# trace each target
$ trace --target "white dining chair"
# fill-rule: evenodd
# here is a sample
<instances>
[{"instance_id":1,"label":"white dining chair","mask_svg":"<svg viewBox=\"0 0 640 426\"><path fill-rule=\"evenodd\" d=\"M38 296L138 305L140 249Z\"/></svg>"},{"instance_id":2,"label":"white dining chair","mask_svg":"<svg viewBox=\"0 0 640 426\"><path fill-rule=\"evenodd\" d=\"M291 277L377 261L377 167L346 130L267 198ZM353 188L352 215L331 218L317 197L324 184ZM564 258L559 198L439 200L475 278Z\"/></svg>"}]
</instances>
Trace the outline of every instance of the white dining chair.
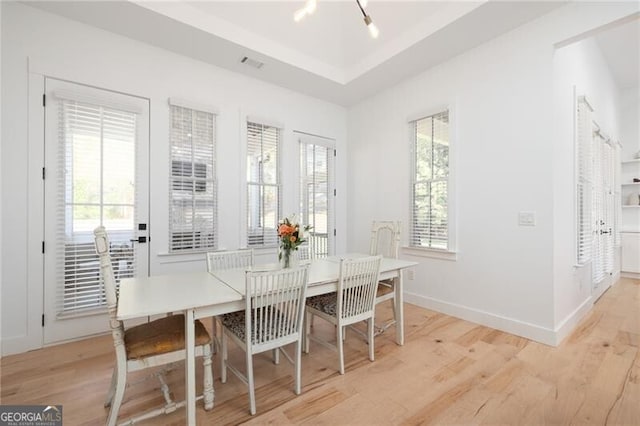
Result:
<instances>
[{"instance_id":1,"label":"white dining chair","mask_svg":"<svg viewBox=\"0 0 640 426\"><path fill-rule=\"evenodd\" d=\"M247 271L245 293L246 306L245 310L221 316L222 332L222 361L221 382L226 383L228 369L248 386L250 409L252 415L256 414L256 406L253 364L253 355L272 350L281 351L286 358L295 365L295 394L301 394L301 356L303 333L303 319L308 278L308 264L297 268L262 271ZM246 376L231 364L228 358L228 339L232 340L246 352ZM293 359L282 347L295 342L295 353Z\"/></svg>"},{"instance_id":2,"label":"white dining chair","mask_svg":"<svg viewBox=\"0 0 640 426\"><path fill-rule=\"evenodd\" d=\"M383 257L397 259L400 241L401 227L401 222L397 221L374 221L372 225L370 248L370 255L382 255ZM376 336L382 333L391 326L396 324L397 320L394 280L390 279L380 281L377 288L375 304L376 306L390 299L392 308L393 318L379 325L376 323Z\"/></svg>"},{"instance_id":3,"label":"white dining chair","mask_svg":"<svg viewBox=\"0 0 640 426\"><path fill-rule=\"evenodd\" d=\"M311 245L308 243L306 243L299 246L298 245L297 251L297 255L299 260L303 262L308 262L312 260L314 258Z\"/></svg>"},{"instance_id":4,"label":"white dining chair","mask_svg":"<svg viewBox=\"0 0 640 426\"><path fill-rule=\"evenodd\" d=\"M249 268L253 266L254 262L254 254L253 249L242 249L238 250L234 250L210 252L207 253L207 269L209 273L215 270L224 270L238 268Z\"/></svg>"},{"instance_id":5,"label":"white dining chair","mask_svg":"<svg viewBox=\"0 0 640 426\"><path fill-rule=\"evenodd\" d=\"M345 327L361 321L367 321L367 339L369 347L369 360L374 361L374 307L376 290L378 283L382 256L372 256L361 258L341 260L337 292L310 297L306 302L305 352L309 353L309 339L338 352L340 374L345 374L343 336ZM310 323L312 315L323 319L336 326L337 333L335 345L310 332Z\"/></svg>"},{"instance_id":6,"label":"white dining chair","mask_svg":"<svg viewBox=\"0 0 640 426\"><path fill-rule=\"evenodd\" d=\"M207 270L210 274L217 270L224 270L240 268L251 269L254 264L254 254L253 249L240 249L238 250L233 250L210 252L207 253ZM219 317L214 316L212 323L212 334L214 345L214 352L217 353L217 349L221 347L217 330L219 321Z\"/></svg>"},{"instance_id":7,"label":"white dining chair","mask_svg":"<svg viewBox=\"0 0 640 426\"><path fill-rule=\"evenodd\" d=\"M94 230L96 251L99 257L101 275L103 280L116 358L116 364L114 368L110 386L104 406L110 408L107 425L111 426L117 423L118 414L123 398L129 372L170 364L185 359L185 322L184 315L172 315L133 327L125 329L123 323L116 318L118 301L114 274L109 250L110 244L105 228L101 226ZM204 399L205 410L213 408L214 393L211 360L211 339L201 321L195 321L196 356L203 357L204 371L204 392L198 399ZM128 424L160 415L170 413L185 405L185 401L177 402L173 401L162 371L155 373L161 384L160 388L165 399L165 403L163 407L145 413L128 420Z\"/></svg>"}]
</instances>

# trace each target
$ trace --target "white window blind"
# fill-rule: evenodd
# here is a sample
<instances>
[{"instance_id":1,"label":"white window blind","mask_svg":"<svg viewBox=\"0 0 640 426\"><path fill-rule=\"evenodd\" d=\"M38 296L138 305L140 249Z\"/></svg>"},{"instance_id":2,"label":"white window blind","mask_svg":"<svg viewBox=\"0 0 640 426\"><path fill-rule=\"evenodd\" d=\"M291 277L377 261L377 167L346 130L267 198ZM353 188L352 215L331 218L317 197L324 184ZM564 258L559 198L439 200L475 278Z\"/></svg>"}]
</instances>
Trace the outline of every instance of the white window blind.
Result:
<instances>
[{"instance_id":1,"label":"white window blind","mask_svg":"<svg viewBox=\"0 0 640 426\"><path fill-rule=\"evenodd\" d=\"M247 179L247 245L251 247L262 246L277 246L277 227L280 215L280 149L281 129L264 124L247 121L247 163L246 167Z\"/></svg>"},{"instance_id":2,"label":"white window blind","mask_svg":"<svg viewBox=\"0 0 640 426\"><path fill-rule=\"evenodd\" d=\"M449 249L448 192L449 166L449 112L445 111L411 122L412 131L412 193L410 245L416 247L443 249Z\"/></svg>"},{"instance_id":3,"label":"white window blind","mask_svg":"<svg viewBox=\"0 0 640 426\"><path fill-rule=\"evenodd\" d=\"M332 216L331 205L332 190L330 186L331 178L330 173L331 169L330 165L334 154L334 149L328 146L308 143L301 140L300 147L300 208L302 223L312 226L308 235L308 242L313 257L325 257L329 255L329 242L332 237L332 230L330 226Z\"/></svg>"},{"instance_id":4,"label":"white window blind","mask_svg":"<svg viewBox=\"0 0 640 426\"><path fill-rule=\"evenodd\" d=\"M178 105L170 105L171 118L170 137L171 144L170 167L170 211L169 252L202 251L217 248L217 193L215 152L216 116L211 112L197 110Z\"/></svg>"},{"instance_id":5,"label":"white window blind","mask_svg":"<svg viewBox=\"0 0 640 426\"><path fill-rule=\"evenodd\" d=\"M73 316L103 308L106 304L97 255L93 243L93 229L101 224L109 230L111 244L110 248L117 284L122 278L133 277L136 269L136 255L131 241L135 236L134 225L137 221L135 208L136 156L136 113L129 112L67 99L59 99L58 168L64 172L57 181L58 209L57 213L56 246L57 279L58 285L56 308L58 317Z\"/></svg>"},{"instance_id":6,"label":"white window blind","mask_svg":"<svg viewBox=\"0 0 640 426\"><path fill-rule=\"evenodd\" d=\"M577 133L575 151L576 177L576 247L577 265L583 265L591 260L593 235L592 210L594 206L592 200L592 189L594 165L592 148L593 144L593 110L583 97L578 99L577 110Z\"/></svg>"}]
</instances>

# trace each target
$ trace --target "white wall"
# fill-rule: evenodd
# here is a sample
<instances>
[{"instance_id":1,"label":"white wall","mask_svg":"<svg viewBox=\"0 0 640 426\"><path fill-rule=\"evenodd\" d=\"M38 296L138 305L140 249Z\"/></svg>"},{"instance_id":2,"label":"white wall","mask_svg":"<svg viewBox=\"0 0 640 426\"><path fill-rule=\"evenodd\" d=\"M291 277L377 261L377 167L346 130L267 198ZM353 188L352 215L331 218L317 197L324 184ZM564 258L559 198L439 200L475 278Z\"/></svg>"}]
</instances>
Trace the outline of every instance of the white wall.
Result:
<instances>
[{"instance_id":1,"label":"white wall","mask_svg":"<svg viewBox=\"0 0 640 426\"><path fill-rule=\"evenodd\" d=\"M622 144L622 150L621 157L623 161L633 159L640 150L640 87L637 87L625 90L621 93L621 116L620 141ZM640 210L636 209L622 209L621 215L622 229L627 231L640 232ZM624 165L621 171L621 177L623 182L631 182L634 177L640 177L640 164L637 163ZM628 203L628 200L624 199L632 193L638 193L637 189L628 187L622 191L623 203Z\"/></svg>"},{"instance_id":2,"label":"white wall","mask_svg":"<svg viewBox=\"0 0 640 426\"><path fill-rule=\"evenodd\" d=\"M406 281L407 301L552 344L556 343L554 297L554 279L554 228L555 222L554 189L558 182L555 178L554 150L553 44L634 12L638 6L631 4L591 4L569 5L425 72L349 109L349 160L348 249L353 252L367 247L367 228L373 219L399 219L409 224L409 143L407 118L443 105L449 105L454 113L451 123L456 135L452 142L455 191L452 196L456 206L457 261L449 261L415 256L406 251L402 257L420 262L413 281ZM518 227L518 211L535 211L536 227ZM573 158L563 166L573 168ZM408 232L406 225L403 238L406 245Z\"/></svg>"},{"instance_id":3,"label":"white wall","mask_svg":"<svg viewBox=\"0 0 640 426\"><path fill-rule=\"evenodd\" d=\"M622 150L621 157L623 161L633 159L636 154L640 151L640 87L634 87L622 91L620 97L621 108L620 123L620 141L622 144Z\"/></svg>"},{"instance_id":4,"label":"white wall","mask_svg":"<svg viewBox=\"0 0 640 426\"><path fill-rule=\"evenodd\" d=\"M248 114L272 119L285 125L283 156L283 215L297 211L297 143L292 131L298 130L335 139L338 151L337 177L338 197L337 202L338 250L345 250L345 233L340 225L346 222L345 164L346 112L344 108L243 76L20 4L3 2L2 21L2 150L2 203L13 207L2 216L2 264L2 336L4 354L40 346L39 330L34 330L32 318L39 319L42 312L34 308L41 304L42 273L27 263L29 257L37 260L39 248L27 244L29 214L39 214L36 206L28 205L27 178L37 178L37 174L26 175L30 165L37 172L42 165L31 164L28 152L28 91L29 71L136 95L150 99L151 174L150 179L151 274L156 274L205 267L204 256L157 256L167 252L168 190L168 97L176 97L218 107L218 158L220 247L237 248L244 243L237 224L245 218L240 200L243 178L239 172L244 141L240 137L243 117Z\"/></svg>"},{"instance_id":5,"label":"white wall","mask_svg":"<svg viewBox=\"0 0 640 426\"><path fill-rule=\"evenodd\" d=\"M619 140L619 131L620 105L619 92L614 79L598 46L592 36L556 50L554 57L554 113L555 117L554 172L555 177L554 192L554 289L555 299L554 326L558 333L558 341L566 335L593 304L592 295L591 263L581 267L576 267L575 234L575 206L574 155L575 137L574 126L575 96L586 96L594 110L594 118L603 132L614 140Z\"/></svg>"}]
</instances>

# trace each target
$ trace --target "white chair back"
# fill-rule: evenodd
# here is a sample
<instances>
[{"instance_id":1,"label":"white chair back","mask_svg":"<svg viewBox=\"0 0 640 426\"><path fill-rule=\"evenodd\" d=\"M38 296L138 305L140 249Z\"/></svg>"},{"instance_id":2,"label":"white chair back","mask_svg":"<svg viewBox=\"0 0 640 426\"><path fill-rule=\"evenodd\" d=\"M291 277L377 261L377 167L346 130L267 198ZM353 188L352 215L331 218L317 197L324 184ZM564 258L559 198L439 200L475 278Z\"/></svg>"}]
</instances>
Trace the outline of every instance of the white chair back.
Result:
<instances>
[{"instance_id":1,"label":"white chair back","mask_svg":"<svg viewBox=\"0 0 640 426\"><path fill-rule=\"evenodd\" d=\"M353 259L342 259L340 267L340 276L338 285L337 304L337 314L340 320L348 320L348 323L359 321L373 316L381 261L382 255Z\"/></svg>"},{"instance_id":2,"label":"white chair back","mask_svg":"<svg viewBox=\"0 0 640 426\"><path fill-rule=\"evenodd\" d=\"M222 270L240 268L250 268L254 263L254 258L253 249L244 249L240 250L211 252L207 252L207 268L208 272L216 270Z\"/></svg>"},{"instance_id":3,"label":"white chair back","mask_svg":"<svg viewBox=\"0 0 640 426\"><path fill-rule=\"evenodd\" d=\"M387 258L397 258L400 241L401 222L397 221L374 221L372 225L371 241L370 246L370 255L381 255Z\"/></svg>"},{"instance_id":4,"label":"white chair back","mask_svg":"<svg viewBox=\"0 0 640 426\"><path fill-rule=\"evenodd\" d=\"M121 343L123 336L124 330L122 322L116 319L118 302L116 284L111 258L109 250L110 244L106 230L103 226L99 226L94 231L94 241L96 252L99 257L100 268L102 277L110 320L110 324L113 336L117 343Z\"/></svg>"},{"instance_id":5,"label":"white chair back","mask_svg":"<svg viewBox=\"0 0 640 426\"><path fill-rule=\"evenodd\" d=\"M246 332L246 343L248 348L253 347L249 352L255 353L282 346L287 343L296 341L301 338L303 318L308 280L308 264L298 268L265 271L246 271L246 307L245 318L252 318L252 321L245 320ZM257 346L264 346L262 350Z\"/></svg>"},{"instance_id":6,"label":"white chair back","mask_svg":"<svg viewBox=\"0 0 640 426\"><path fill-rule=\"evenodd\" d=\"M304 261L309 261L313 259L313 257L312 248L310 244L307 243L300 245L297 250L297 252L299 260Z\"/></svg>"}]
</instances>

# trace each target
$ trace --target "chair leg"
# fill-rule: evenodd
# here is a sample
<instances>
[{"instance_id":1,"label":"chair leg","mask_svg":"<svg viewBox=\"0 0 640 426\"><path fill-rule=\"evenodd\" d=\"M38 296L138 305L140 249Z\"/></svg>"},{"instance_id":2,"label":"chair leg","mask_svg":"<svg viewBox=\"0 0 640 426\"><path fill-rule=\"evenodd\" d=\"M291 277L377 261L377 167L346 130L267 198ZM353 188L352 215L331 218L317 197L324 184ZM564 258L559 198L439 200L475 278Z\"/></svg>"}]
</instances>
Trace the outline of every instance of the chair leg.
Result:
<instances>
[{"instance_id":1,"label":"chair leg","mask_svg":"<svg viewBox=\"0 0 640 426\"><path fill-rule=\"evenodd\" d=\"M296 343L296 355L295 364L294 369L295 367L295 391L296 395L301 395L301 355L302 343L300 339Z\"/></svg>"},{"instance_id":2,"label":"chair leg","mask_svg":"<svg viewBox=\"0 0 640 426\"><path fill-rule=\"evenodd\" d=\"M123 398L126 385L126 380L127 376L126 365L117 365L116 367L117 371L117 375L114 396L111 402L111 406L109 414L107 421L108 426L116 426L120 406L121 406Z\"/></svg>"},{"instance_id":3,"label":"chair leg","mask_svg":"<svg viewBox=\"0 0 640 426\"><path fill-rule=\"evenodd\" d=\"M311 324L312 315L306 312L305 317L304 325L305 329L304 348L304 352L308 354L309 352L309 339Z\"/></svg>"},{"instance_id":4,"label":"chair leg","mask_svg":"<svg viewBox=\"0 0 640 426\"><path fill-rule=\"evenodd\" d=\"M221 350L222 354L221 359L221 382L226 384L227 378L227 369L228 347L228 339L223 328L221 335L221 346L222 346Z\"/></svg>"},{"instance_id":5,"label":"chair leg","mask_svg":"<svg viewBox=\"0 0 640 426\"><path fill-rule=\"evenodd\" d=\"M221 350L220 345L220 338L218 334L218 318L215 316L213 316L212 319L211 338L212 336L212 354L216 354Z\"/></svg>"},{"instance_id":6,"label":"chair leg","mask_svg":"<svg viewBox=\"0 0 640 426\"><path fill-rule=\"evenodd\" d=\"M396 302L395 297L391 299L390 299L392 310L394 322L398 323L397 322L396 310L395 308Z\"/></svg>"},{"instance_id":7,"label":"chair leg","mask_svg":"<svg viewBox=\"0 0 640 426\"><path fill-rule=\"evenodd\" d=\"M338 325L337 330L337 342L336 342L338 350L338 354L340 365L340 375L344 375L345 371L344 366L344 360L343 337L343 327Z\"/></svg>"},{"instance_id":8,"label":"chair leg","mask_svg":"<svg viewBox=\"0 0 640 426\"><path fill-rule=\"evenodd\" d=\"M114 396L117 379L117 366L114 365L113 371L112 372L112 376L107 396L104 403L104 407L106 408L110 407Z\"/></svg>"},{"instance_id":9,"label":"chair leg","mask_svg":"<svg viewBox=\"0 0 640 426\"><path fill-rule=\"evenodd\" d=\"M370 361L374 361L374 343L375 339L374 336L374 332L375 326L373 317L372 317L367 320L368 332L369 357Z\"/></svg>"},{"instance_id":10,"label":"chair leg","mask_svg":"<svg viewBox=\"0 0 640 426\"><path fill-rule=\"evenodd\" d=\"M215 346L214 340L210 345L204 345L203 356L204 374L203 385L204 389L203 391L204 407L207 411L212 409L214 405L214 390L213 383L212 360L212 353L211 346Z\"/></svg>"},{"instance_id":11,"label":"chair leg","mask_svg":"<svg viewBox=\"0 0 640 426\"><path fill-rule=\"evenodd\" d=\"M249 390L249 394L250 410L251 416L256 414L255 387L253 370L252 355L250 352L250 348L245 348L246 356L247 382Z\"/></svg>"}]
</instances>

